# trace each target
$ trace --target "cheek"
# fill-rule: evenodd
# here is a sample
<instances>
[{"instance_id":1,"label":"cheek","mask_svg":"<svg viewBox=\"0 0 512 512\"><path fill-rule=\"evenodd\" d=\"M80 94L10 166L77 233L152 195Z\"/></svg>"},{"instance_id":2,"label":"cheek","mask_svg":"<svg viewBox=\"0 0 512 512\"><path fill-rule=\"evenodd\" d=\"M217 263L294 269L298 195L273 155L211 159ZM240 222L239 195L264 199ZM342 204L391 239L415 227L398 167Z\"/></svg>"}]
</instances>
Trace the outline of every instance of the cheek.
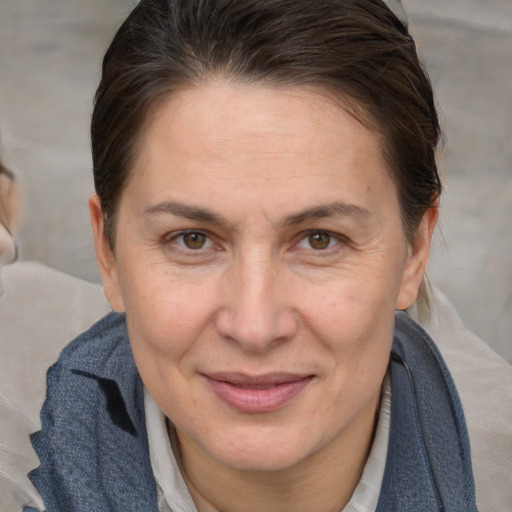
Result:
<instances>
[{"instance_id":1,"label":"cheek","mask_svg":"<svg viewBox=\"0 0 512 512\"><path fill-rule=\"evenodd\" d=\"M302 297L307 297L303 309L304 315L315 329L324 331L327 337L331 339L341 335L348 341L353 340L354 345L359 345L362 339L367 338L369 334L383 329L387 331L394 321L394 306L399 285L399 279L395 276L373 273L374 274L351 275L339 280L317 288L312 287L307 294L303 292Z\"/></svg>"},{"instance_id":2,"label":"cheek","mask_svg":"<svg viewBox=\"0 0 512 512\"><path fill-rule=\"evenodd\" d=\"M126 310L128 330L134 358L143 382L153 398L168 415L180 407L179 396L187 396L189 403L193 398L183 385L194 373L194 363L201 348L202 341L208 338L211 313L211 302L205 298L205 289L193 285L181 286L179 282L163 279L161 275L159 279L144 279L139 282L132 281L130 288L132 293L127 302ZM170 395L169 389L176 391Z\"/></svg>"},{"instance_id":3,"label":"cheek","mask_svg":"<svg viewBox=\"0 0 512 512\"><path fill-rule=\"evenodd\" d=\"M123 298L126 308L127 321L134 353L147 359L152 359L155 364L179 360L186 352L192 348L211 317L213 304L211 288L204 283L181 280L151 264L144 265L138 262L130 267L127 265L121 266L120 280Z\"/></svg>"},{"instance_id":4,"label":"cheek","mask_svg":"<svg viewBox=\"0 0 512 512\"><path fill-rule=\"evenodd\" d=\"M357 280L353 281L348 280L332 288L331 293L310 294L308 313L304 313L303 317L308 328L330 354L332 363L336 369L331 375L335 380L335 388L340 389L344 400L350 399L345 392L350 389L350 396L362 398L361 394L372 393L379 388L388 364L394 325L394 293L387 288L388 283L384 283L375 290L374 283Z\"/></svg>"}]
</instances>

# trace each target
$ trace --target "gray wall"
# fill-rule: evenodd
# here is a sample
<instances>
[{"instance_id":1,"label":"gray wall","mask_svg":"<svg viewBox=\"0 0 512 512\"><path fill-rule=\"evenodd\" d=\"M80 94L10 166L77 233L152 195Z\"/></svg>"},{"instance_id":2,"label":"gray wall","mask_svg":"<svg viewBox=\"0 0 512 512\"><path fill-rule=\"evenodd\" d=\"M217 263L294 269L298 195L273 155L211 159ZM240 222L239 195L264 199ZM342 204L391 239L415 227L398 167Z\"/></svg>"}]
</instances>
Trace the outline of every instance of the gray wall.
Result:
<instances>
[{"instance_id":1,"label":"gray wall","mask_svg":"<svg viewBox=\"0 0 512 512\"><path fill-rule=\"evenodd\" d=\"M454 301L468 325L512 363L512 0L404 0L412 31L436 92L446 139L444 151L440 158L440 166L444 178L445 192L442 204L440 229L437 234L430 270L431 279Z\"/></svg>"},{"instance_id":2,"label":"gray wall","mask_svg":"<svg viewBox=\"0 0 512 512\"><path fill-rule=\"evenodd\" d=\"M436 237L430 276L458 307L466 323L512 362L512 0L403 0L417 45L431 76L436 91L447 142L439 160L445 183L440 229ZM88 133L92 96L98 80L101 56L120 21L134 4L136 0L0 0L0 126L4 159L19 175L24 188L26 217L21 240L22 259L38 259L53 267L89 280L98 280L91 244L86 201L92 190Z\"/></svg>"},{"instance_id":3,"label":"gray wall","mask_svg":"<svg viewBox=\"0 0 512 512\"><path fill-rule=\"evenodd\" d=\"M22 259L36 259L58 269L89 280L99 280L92 250L87 207L87 199L93 189L88 129L93 95L98 81L102 56L119 23L135 4L134 0L0 0L0 131L2 138L2 152L4 160L19 175L24 191L25 220L20 242Z\"/></svg>"}]
</instances>

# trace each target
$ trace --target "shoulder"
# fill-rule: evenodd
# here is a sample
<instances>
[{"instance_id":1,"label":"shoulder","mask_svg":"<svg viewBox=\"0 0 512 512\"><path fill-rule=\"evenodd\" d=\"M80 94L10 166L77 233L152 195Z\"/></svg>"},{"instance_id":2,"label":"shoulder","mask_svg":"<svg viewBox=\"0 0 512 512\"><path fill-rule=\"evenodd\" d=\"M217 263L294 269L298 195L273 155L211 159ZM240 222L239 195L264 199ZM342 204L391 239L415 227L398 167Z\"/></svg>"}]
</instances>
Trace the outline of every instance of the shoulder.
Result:
<instances>
[{"instance_id":1,"label":"shoulder","mask_svg":"<svg viewBox=\"0 0 512 512\"><path fill-rule=\"evenodd\" d=\"M47 395L41 415L42 421L50 411L64 415L68 421L72 412L78 415L86 415L86 409L98 407L96 402L110 398L108 393L126 394L131 397L133 389L137 386L139 377L132 354L126 327L125 315L113 312L104 317L66 346L55 364L50 367L47 374Z\"/></svg>"},{"instance_id":2,"label":"shoulder","mask_svg":"<svg viewBox=\"0 0 512 512\"><path fill-rule=\"evenodd\" d=\"M96 427L100 424L89 421L90 415L103 415L107 426L113 418L116 424L123 418L126 430L134 430L136 425L141 425L141 411L136 399L141 387L141 381L133 358L126 325L125 315L113 312L100 320L65 347L56 363L48 371L47 376L46 399L41 412L42 430L49 425L54 427L59 418L63 419L66 429L73 425L72 417L79 428L88 424L92 427Z\"/></svg>"},{"instance_id":3,"label":"shoulder","mask_svg":"<svg viewBox=\"0 0 512 512\"><path fill-rule=\"evenodd\" d=\"M497 511L507 510L512 502L512 489L510 478L512 471L512 367L492 350L487 344L466 328L452 304L448 300L439 290L434 289L429 292L430 315L420 323L436 343L448 367L456 386L464 411L470 440L477 501L480 510Z\"/></svg>"},{"instance_id":4,"label":"shoulder","mask_svg":"<svg viewBox=\"0 0 512 512\"><path fill-rule=\"evenodd\" d=\"M47 380L47 396L41 411L41 430L31 436L32 444L41 465L30 473L30 478L47 505L53 510L112 510L107 503L118 503L118 510L126 510L130 502L150 503L152 499L154 483L150 467L144 416L143 389L130 348L124 314L110 313L66 347L57 361L49 370ZM138 480L141 486L130 486L130 490L123 489L128 483Z\"/></svg>"},{"instance_id":5,"label":"shoulder","mask_svg":"<svg viewBox=\"0 0 512 512\"><path fill-rule=\"evenodd\" d=\"M34 446L41 444L40 439L50 442L62 443L61 435L73 435L80 434L77 429L84 435L84 430L97 428L97 415L107 411L107 404L113 394L123 402L121 391L125 387L136 386L138 374L131 354L124 315L116 313L110 313L72 341L61 353L56 363L51 366L47 373L46 397L41 412L42 429L32 437ZM91 415L96 416L91 421Z\"/></svg>"},{"instance_id":6,"label":"shoulder","mask_svg":"<svg viewBox=\"0 0 512 512\"><path fill-rule=\"evenodd\" d=\"M131 362L131 354L126 326L125 315L119 313L111 312L97 322L67 345L61 353L55 368L89 372L102 377L104 368L112 364L112 359Z\"/></svg>"}]
</instances>

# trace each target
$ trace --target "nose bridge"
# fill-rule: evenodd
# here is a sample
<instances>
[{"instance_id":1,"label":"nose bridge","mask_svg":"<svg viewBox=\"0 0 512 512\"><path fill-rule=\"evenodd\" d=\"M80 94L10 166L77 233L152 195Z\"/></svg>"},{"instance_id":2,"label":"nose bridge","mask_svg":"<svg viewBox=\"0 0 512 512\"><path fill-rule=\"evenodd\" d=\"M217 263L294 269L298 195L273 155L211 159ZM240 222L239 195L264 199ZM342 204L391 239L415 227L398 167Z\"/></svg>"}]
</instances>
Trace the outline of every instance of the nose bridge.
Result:
<instances>
[{"instance_id":1,"label":"nose bridge","mask_svg":"<svg viewBox=\"0 0 512 512\"><path fill-rule=\"evenodd\" d=\"M222 334L243 346L245 350L256 351L265 351L270 347L291 337L296 329L292 308L284 296L281 282L283 273L278 262L270 252L260 248L252 251L239 259L232 270L229 282L229 302L219 318L219 328Z\"/></svg>"}]
</instances>

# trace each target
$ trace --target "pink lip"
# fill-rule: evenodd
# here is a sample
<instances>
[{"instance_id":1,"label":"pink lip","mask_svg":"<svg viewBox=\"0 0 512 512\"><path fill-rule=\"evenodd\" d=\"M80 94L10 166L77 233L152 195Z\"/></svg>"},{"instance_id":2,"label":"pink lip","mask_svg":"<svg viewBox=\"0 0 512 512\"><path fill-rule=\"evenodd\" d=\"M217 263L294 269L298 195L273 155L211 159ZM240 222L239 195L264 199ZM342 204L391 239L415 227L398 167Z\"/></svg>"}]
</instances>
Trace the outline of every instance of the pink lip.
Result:
<instances>
[{"instance_id":1,"label":"pink lip","mask_svg":"<svg viewBox=\"0 0 512 512\"><path fill-rule=\"evenodd\" d=\"M292 401L309 383L314 377L289 374L270 374L262 376L254 377L236 373L218 373L205 375L206 379L218 397L227 404L241 412L252 413L269 412L280 408Z\"/></svg>"}]
</instances>

